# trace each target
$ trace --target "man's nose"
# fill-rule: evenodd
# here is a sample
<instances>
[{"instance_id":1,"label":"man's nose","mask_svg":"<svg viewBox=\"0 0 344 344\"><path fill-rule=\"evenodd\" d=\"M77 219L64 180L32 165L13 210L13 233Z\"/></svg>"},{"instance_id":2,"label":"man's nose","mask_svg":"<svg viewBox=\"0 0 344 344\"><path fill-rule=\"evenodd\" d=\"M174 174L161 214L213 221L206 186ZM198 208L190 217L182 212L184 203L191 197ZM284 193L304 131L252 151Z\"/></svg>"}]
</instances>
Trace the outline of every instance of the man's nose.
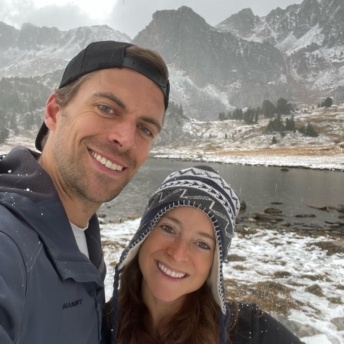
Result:
<instances>
[{"instance_id":1,"label":"man's nose","mask_svg":"<svg viewBox=\"0 0 344 344\"><path fill-rule=\"evenodd\" d=\"M133 147L135 143L136 125L132 120L124 118L114 124L110 134L110 141L116 143L119 148L123 151L125 151Z\"/></svg>"}]
</instances>

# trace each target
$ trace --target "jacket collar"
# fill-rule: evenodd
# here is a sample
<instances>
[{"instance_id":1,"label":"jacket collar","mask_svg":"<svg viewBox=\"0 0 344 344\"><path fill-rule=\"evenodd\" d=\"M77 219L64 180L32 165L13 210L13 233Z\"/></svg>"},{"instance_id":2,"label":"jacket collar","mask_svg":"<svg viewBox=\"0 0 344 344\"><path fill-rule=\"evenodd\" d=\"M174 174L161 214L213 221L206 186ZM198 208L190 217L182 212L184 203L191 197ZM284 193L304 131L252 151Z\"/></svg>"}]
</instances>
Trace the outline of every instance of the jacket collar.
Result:
<instances>
[{"instance_id":1,"label":"jacket collar","mask_svg":"<svg viewBox=\"0 0 344 344\"><path fill-rule=\"evenodd\" d=\"M95 282L102 288L105 275L105 266L101 247L100 230L96 214L92 217L89 223L89 227L85 232L90 253L90 260L79 251L67 216L50 177L41 167L37 161L39 154L22 147L17 147L0 160L0 203L6 207L18 218L34 230L45 245L48 254L62 280L71 278L79 282Z\"/></svg>"}]
</instances>

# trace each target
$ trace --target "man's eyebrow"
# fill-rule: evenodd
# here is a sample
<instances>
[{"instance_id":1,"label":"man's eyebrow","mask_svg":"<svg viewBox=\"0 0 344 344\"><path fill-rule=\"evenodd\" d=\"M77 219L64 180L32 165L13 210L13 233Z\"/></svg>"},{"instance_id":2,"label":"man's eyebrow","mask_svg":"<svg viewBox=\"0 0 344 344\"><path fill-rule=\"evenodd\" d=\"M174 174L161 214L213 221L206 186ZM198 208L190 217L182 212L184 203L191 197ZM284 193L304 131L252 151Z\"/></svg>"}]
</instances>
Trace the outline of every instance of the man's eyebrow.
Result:
<instances>
[{"instance_id":1,"label":"man's eyebrow","mask_svg":"<svg viewBox=\"0 0 344 344\"><path fill-rule=\"evenodd\" d=\"M142 119L142 120L148 123L150 123L156 127L159 134L160 130L161 132L162 126L159 121L158 121L154 119L149 117L144 116L140 118Z\"/></svg>"},{"instance_id":2,"label":"man's eyebrow","mask_svg":"<svg viewBox=\"0 0 344 344\"><path fill-rule=\"evenodd\" d=\"M93 93L93 98L99 97L104 98L106 98L111 101L115 103L119 106L124 110L126 109L126 107L123 101L112 93L108 92L99 92L94 94ZM150 123L156 127L158 132L160 132L162 128L162 127L161 123L153 118L145 116L142 116L141 119L142 120L148 123Z\"/></svg>"},{"instance_id":3,"label":"man's eyebrow","mask_svg":"<svg viewBox=\"0 0 344 344\"><path fill-rule=\"evenodd\" d=\"M99 92L92 95L93 98L101 97L102 98L106 98L111 101L115 103L119 106L124 109L126 109L126 107L123 101L112 93L108 92Z\"/></svg>"}]
</instances>

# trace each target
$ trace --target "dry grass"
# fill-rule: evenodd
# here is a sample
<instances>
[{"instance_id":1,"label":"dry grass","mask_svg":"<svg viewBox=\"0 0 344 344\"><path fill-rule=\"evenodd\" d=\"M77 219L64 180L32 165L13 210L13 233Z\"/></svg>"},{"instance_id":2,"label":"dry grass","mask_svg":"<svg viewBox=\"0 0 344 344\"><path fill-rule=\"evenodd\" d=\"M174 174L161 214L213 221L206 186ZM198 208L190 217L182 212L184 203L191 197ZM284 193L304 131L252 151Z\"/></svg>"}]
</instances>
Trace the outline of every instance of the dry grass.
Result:
<instances>
[{"instance_id":1,"label":"dry grass","mask_svg":"<svg viewBox=\"0 0 344 344\"><path fill-rule=\"evenodd\" d=\"M331 148L325 147L314 146L312 147L301 147L279 148L271 148L265 149L260 148L256 150L251 149L245 150L227 150L217 151L216 154L220 156L232 156L230 155L239 156L253 156L251 155L260 156L333 156L338 155L338 151L336 151Z\"/></svg>"},{"instance_id":2,"label":"dry grass","mask_svg":"<svg viewBox=\"0 0 344 344\"><path fill-rule=\"evenodd\" d=\"M286 317L291 309L301 309L301 305L290 296L292 289L277 282L271 281L260 282L253 284L239 284L237 280L231 279L225 280L225 287L228 295L235 300L243 302L256 303L262 309L269 312L275 312Z\"/></svg>"}]
</instances>

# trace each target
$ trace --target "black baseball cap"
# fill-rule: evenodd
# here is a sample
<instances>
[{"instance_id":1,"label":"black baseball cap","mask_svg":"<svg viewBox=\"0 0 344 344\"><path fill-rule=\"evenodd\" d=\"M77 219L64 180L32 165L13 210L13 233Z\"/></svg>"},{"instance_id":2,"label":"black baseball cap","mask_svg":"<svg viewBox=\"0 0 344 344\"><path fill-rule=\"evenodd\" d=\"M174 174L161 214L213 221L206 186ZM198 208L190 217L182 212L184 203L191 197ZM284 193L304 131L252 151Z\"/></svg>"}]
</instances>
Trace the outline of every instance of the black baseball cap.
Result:
<instances>
[{"instance_id":1,"label":"black baseball cap","mask_svg":"<svg viewBox=\"0 0 344 344\"><path fill-rule=\"evenodd\" d=\"M146 62L130 56L125 56L125 50L129 47L134 45L130 43L113 41L100 41L90 43L87 47L78 53L68 64L65 70L60 84L58 88L61 88L69 84L84 75L98 70L112 68L121 68L125 67L136 71L150 79L157 84L163 93L164 97L165 110L167 109L169 100L170 84L157 68ZM36 138L35 145L38 150L42 151L42 141L48 132L48 129L43 121L43 123Z\"/></svg>"}]
</instances>

